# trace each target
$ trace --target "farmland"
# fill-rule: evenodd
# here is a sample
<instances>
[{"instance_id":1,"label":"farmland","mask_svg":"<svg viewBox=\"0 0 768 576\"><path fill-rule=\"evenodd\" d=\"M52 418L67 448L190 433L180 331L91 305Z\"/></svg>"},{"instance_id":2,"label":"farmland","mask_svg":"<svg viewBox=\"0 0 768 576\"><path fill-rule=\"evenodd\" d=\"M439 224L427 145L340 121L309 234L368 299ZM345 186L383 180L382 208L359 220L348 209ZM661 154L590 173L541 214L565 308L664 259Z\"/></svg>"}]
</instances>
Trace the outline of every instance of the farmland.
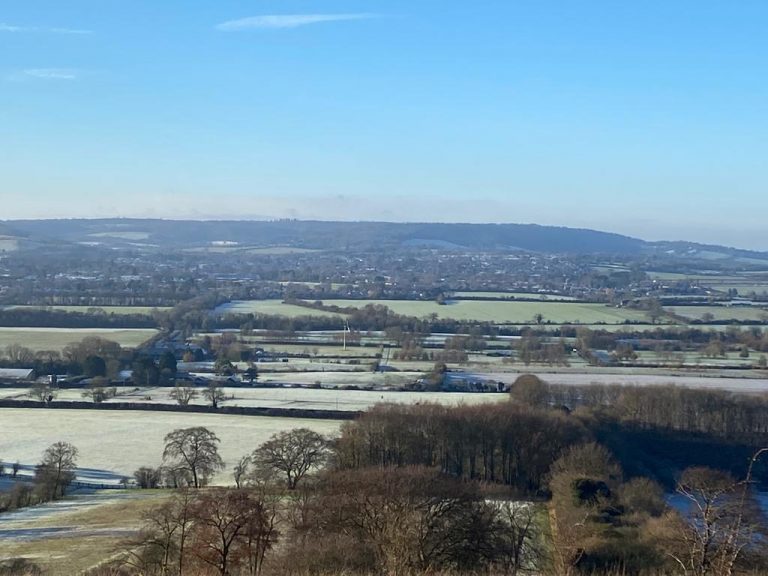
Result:
<instances>
[{"instance_id":1,"label":"farmland","mask_svg":"<svg viewBox=\"0 0 768 576\"><path fill-rule=\"evenodd\" d=\"M132 348L140 345L154 336L158 331L149 329L76 329L42 328L0 328L0 349L12 344L19 344L34 351L47 350L60 350L69 344L78 342L89 336L95 336L116 342L124 347Z\"/></svg>"},{"instance_id":2,"label":"farmland","mask_svg":"<svg viewBox=\"0 0 768 576\"><path fill-rule=\"evenodd\" d=\"M117 474L130 475L140 466L158 466L161 462L164 436L175 429L203 425L214 431L221 440L220 449L226 468L219 480L227 483L231 468L241 456L251 451L276 432L303 427L308 427L320 433L334 435L340 427L339 421L207 414L159 413L130 411L16 409L1 409L0 420L5 431L0 440L0 459L5 462L17 461L23 464L36 464L44 450L53 442L66 440L79 448L79 467L107 470Z\"/></svg>"},{"instance_id":3,"label":"farmland","mask_svg":"<svg viewBox=\"0 0 768 576\"><path fill-rule=\"evenodd\" d=\"M50 306L8 306L4 309L21 309L38 310L43 309L67 312L82 313L88 313L95 310L102 311L107 314L123 315L140 314L151 314L156 311L169 311L170 307L123 306L75 306L54 305Z\"/></svg>"},{"instance_id":4,"label":"farmland","mask_svg":"<svg viewBox=\"0 0 768 576\"><path fill-rule=\"evenodd\" d=\"M552 294L532 293L508 292L485 292L459 291L451 294L452 298L457 300L468 299L498 300L513 299L551 301L573 301L573 297Z\"/></svg>"},{"instance_id":5,"label":"farmland","mask_svg":"<svg viewBox=\"0 0 768 576\"><path fill-rule=\"evenodd\" d=\"M671 307L667 307L666 310L677 315L693 320L702 320L710 316L713 321L747 321L760 322L765 321L768 316L768 312L765 308L755 307L700 306L675 306Z\"/></svg>"},{"instance_id":6,"label":"farmland","mask_svg":"<svg viewBox=\"0 0 768 576\"><path fill-rule=\"evenodd\" d=\"M541 314L545 323L562 324L566 323L581 324L622 324L628 322L647 322L647 316L641 311L590 303L553 302L476 301L460 300L447 305L441 305L432 301L386 300L323 300L324 305L331 306L362 308L369 304L386 306L396 313L404 316L425 317L435 313L439 318L505 324L523 324L532 323L536 314ZM335 313L315 310L290 304L285 304L280 300L255 300L253 301L238 301L216 308L217 313L265 314L292 317L315 315L327 316Z\"/></svg>"},{"instance_id":7,"label":"farmland","mask_svg":"<svg viewBox=\"0 0 768 576\"><path fill-rule=\"evenodd\" d=\"M475 393L416 392L403 392L372 390L313 389L301 388L225 388L221 389L226 399L219 402L222 407L232 406L289 409L338 410L343 411L364 411L379 403L417 404L422 403L434 403L448 405L490 403L507 400L507 394ZM170 395L172 387L118 387L116 397L105 402L123 402L176 405ZM26 399L30 397L28 388L0 388L0 399ZM87 401L80 389L65 389L58 392L57 399L64 401ZM326 380L350 381L349 376L371 377L371 373L354 375L344 374L330 375ZM306 381L319 376L295 374L285 376L284 381ZM207 401L199 397L189 403L207 406Z\"/></svg>"}]
</instances>

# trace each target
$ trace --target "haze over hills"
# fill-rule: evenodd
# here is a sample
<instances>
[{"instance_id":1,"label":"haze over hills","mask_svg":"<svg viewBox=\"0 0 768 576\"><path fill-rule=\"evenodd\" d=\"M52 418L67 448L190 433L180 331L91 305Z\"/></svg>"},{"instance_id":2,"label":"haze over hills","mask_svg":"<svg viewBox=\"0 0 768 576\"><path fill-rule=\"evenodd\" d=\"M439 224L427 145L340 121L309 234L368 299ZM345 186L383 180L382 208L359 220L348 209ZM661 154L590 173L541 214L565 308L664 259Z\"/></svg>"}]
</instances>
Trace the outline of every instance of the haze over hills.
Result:
<instances>
[{"instance_id":1,"label":"haze over hills","mask_svg":"<svg viewBox=\"0 0 768 576\"><path fill-rule=\"evenodd\" d=\"M396 223L380 222L345 222L288 220L266 221L205 221L144 219L60 219L56 220L19 220L0 222L0 236L19 238L21 247L53 243L87 244L97 246L154 249L175 249L283 247L312 250L364 250L413 246L463 250L519 250L549 253L663 254L708 260L731 258L768 262L768 253L680 241L670 242L650 242L628 236L592 230L529 224Z\"/></svg>"}]
</instances>

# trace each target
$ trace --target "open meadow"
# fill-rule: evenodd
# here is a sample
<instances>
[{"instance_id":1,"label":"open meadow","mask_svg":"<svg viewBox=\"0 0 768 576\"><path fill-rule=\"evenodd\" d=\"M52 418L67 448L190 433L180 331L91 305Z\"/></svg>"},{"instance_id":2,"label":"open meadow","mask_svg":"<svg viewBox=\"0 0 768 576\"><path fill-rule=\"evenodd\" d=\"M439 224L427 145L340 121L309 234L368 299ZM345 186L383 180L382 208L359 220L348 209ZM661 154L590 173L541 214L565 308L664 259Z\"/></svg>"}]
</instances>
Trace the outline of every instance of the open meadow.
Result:
<instances>
[{"instance_id":1,"label":"open meadow","mask_svg":"<svg viewBox=\"0 0 768 576\"><path fill-rule=\"evenodd\" d=\"M389 300L337 300L329 299L322 302L326 305L331 306L362 308L369 304L386 306L396 313L407 316L424 317L435 314L440 318L508 324L522 324L533 323L536 316L541 313L544 323L562 324L566 323L581 324L622 324L626 322L647 322L647 317L642 311L591 303L557 302L476 301L460 300L444 305L431 301ZM337 314L284 303L280 300L254 300L250 301L236 301L217 307L216 313L262 314L279 315L288 317L311 316L342 316Z\"/></svg>"},{"instance_id":2,"label":"open meadow","mask_svg":"<svg viewBox=\"0 0 768 576\"><path fill-rule=\"evenodd\" d=\"M220 452L226 465L220 479L228 481L232 467L240 457L250 452L276 432L303 427L308 427L320 433L332 435L338 432L340 421L325 420L189 413L46 409L0 409L0 426L3 432L0 438L0 461L36 464L45 449L54 442L65 441L74 444L79 450L78 466L108 471L129 476L140 466L158 466L161 462L164 436L175 429L196 426L209 427L221 439Z\"/></svg>"},{"instance_id":3,"label":"open meadow","mask_svg":"<svg viewBox=\"0 0 768 576\"><path fill-rule=\"evenodd\" d=\"M79 342L84 338L91 336L95 336L116 342L124 347L131 348L139 346L157 334L157 330L149 329L89 329L47 328L5 327L0 329L0 349L12 344L19 344L35 351L46 350L60 350L69 344Z\"/></svg>"}]
</instances>

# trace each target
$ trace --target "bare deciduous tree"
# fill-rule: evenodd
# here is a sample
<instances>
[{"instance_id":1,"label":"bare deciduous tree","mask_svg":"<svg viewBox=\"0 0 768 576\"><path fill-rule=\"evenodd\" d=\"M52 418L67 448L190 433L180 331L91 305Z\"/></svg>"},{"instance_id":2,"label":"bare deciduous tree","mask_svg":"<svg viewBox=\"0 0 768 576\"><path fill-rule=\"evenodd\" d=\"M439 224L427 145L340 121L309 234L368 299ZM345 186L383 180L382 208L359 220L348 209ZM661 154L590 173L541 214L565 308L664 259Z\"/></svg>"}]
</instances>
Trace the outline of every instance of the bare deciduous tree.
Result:
<instances>
[{"instance_id":1,"label":"bare deciduous tree","mask_svg":"<svg viewBox=\"0 0 768 576\"><path fill-rule=\"evenodd\" d=\"M203 427L192 427L190 428L174 430L165 437L165 448L163 454L163 461L169 463L172 468L188 471L192 478L192 485L196 488L206 484L208 479L217 471L225 467L218 453L219 440L215 433Z\"/></svg>"},{"instance_id":2,"label":"bare deciduous tree","mask_svg":"<svg viewBox=\"0 0 768 576\"><path fill-rule=\"evenodd\" d=\"M45 450L43 458L36 471L36 480L43 490L47 498L52 500L64 495L67 486L74 480L78 450L75 446L66 442L57 442Z\"/></svg>"},{"instance_id":3,"label":"bare deciduous tree","mask_svg":"<svg viewBox=\"0 0 768 576\"><path fill-rule=\"evenodd\" d=\"M202 394L205 399L210 402L212 407L215 409L219 406L217 405L226 398L226 396L222 388L215 382L211 382L203 391Z\"/></svg>"},{"instance_id":4,"label":"bare deciduous tree","mask_svg":"<svg viewBox=\"0 0 768 576\"><path fill-rule=\"evenodd\" d=\"M198 397L198 392L194 389L195 388L177 385L169 392L169 397L177 402L179 405L184 406L188 405L192 400Z\"/></svg>"},{"instance_id":5,"label":"bare deciduous tree","mask_svg":"<svg viewBox=\"0 0 768 576\"><path fill-rule=\"evenodd\" d=\"M254 451L252 459L257 468L270 469L281 474L285 477L288 488L293 490L305 475L313 469L318 468L325 462L328 450L327 442L323 436L309 429L301 428L276 434Z\"/></svg>"}]
</instances>

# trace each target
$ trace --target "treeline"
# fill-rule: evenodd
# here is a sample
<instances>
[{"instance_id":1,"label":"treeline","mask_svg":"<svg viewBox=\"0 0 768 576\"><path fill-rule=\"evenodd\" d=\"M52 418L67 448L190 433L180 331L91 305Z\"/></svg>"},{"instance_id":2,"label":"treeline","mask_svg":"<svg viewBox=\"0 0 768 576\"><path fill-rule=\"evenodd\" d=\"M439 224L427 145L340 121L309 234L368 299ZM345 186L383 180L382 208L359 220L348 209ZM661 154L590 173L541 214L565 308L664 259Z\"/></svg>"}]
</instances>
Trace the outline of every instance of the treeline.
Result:
<instances>
[{"instance_id":1,"label":"treeline","mask_svg":"<svg viewBox=\"0 0 768 576\"><path fill-rule=\"evenodd\" d=\"M443 333L467 333L474 328L479 328L485 335L495 335L499 330L491 324L431 317L419 318L396 314L386 306L379 304L370 304L360 308L350 308L350 313L347 317L350 326L359 331L382 331L396 326L406 332L426 335L434 332ZM192 326L193 329L215 329L241 329L245 327L286 332L340 330L342 325L338 318L323 316L312 316L310 311L307 316L291 318L258 314L227 314L200 318L201 326Z\"/></svg>"},{"instance_id":2,"label":"treeline","mask_svg":"<svg viewBox=\"0 0 768 576\"><path fill-rule=\"evenodd\" d=\"M589 385L579 386L549 384L535 377L528 376L520 378L512 388L512 398L521 403L541 408L561 408L570 411L582 407L590 408L599 413L602 420L614 420L645 429L658 429L708 435L727 441L746 442L752 445L768 444L768 396L739 394L717 390L705 390L674 386L646 386Z\"/></svg>"},{"instance_id":3,"label":"treeline","mask_svg":"<svg viewBox=\"0 0 768 576\"><path fill-rule=\"evenodd\" d=\"M552 387L580 400L583 406L571 414L557 395L545 396L523 384L513 387L514 402L491 405L448 407L436 405L380 405L365 413L356 422L345 424L338 442L338 458L340 467L425 465L437 467L446 473L469 480L507 484L524 493L539 494L546 491L547 473L552 463L563 450L575 444L597 440L609 446L629 473L648 475L667 485L673 483L675 474L687 466L704 465L727 469L738 475L743 473L748 456L756 447L768 444L768 406L763 399L674 388L632 388L586 387L584 395L567 387ZM768 482L768 467L760 463L755 470L756 477Z\"/></svg>"},{"instance_id":4,"label":"treeline","mask_svg":"<svg viewBox=\"0 0 768 576\"><path fill-rule=\"evenodd\" d=\"M130 314L122 314L106 313L103 309L97 308L89 309L85 312L60 310L48 308L27 308L16 307L5 309L0 309L0 327L34 327L86 329L93 328L138 329L149 329L158 327L158 320L151 314L138 313Z\"/></svg>"},{"instance_id":5,"label":"treeline","mask_svg":"<svg viewBox=\"0 0 768 576\"><path fill-rule=\"evenodd\" d=\"M435 467L455 477L511 485L522 493L535 493L545 489L547 472L552 463L566 447L590 439L590 432L581 421L553 411L539 410L506 403L489 405L450 407L435 405L404 406L397 404L380 405L365 413L354 423L345 424L337 444L338 463L341 468L352 469L374 466L380 467L417 465Z\"/></svg>"}]
</instances>

